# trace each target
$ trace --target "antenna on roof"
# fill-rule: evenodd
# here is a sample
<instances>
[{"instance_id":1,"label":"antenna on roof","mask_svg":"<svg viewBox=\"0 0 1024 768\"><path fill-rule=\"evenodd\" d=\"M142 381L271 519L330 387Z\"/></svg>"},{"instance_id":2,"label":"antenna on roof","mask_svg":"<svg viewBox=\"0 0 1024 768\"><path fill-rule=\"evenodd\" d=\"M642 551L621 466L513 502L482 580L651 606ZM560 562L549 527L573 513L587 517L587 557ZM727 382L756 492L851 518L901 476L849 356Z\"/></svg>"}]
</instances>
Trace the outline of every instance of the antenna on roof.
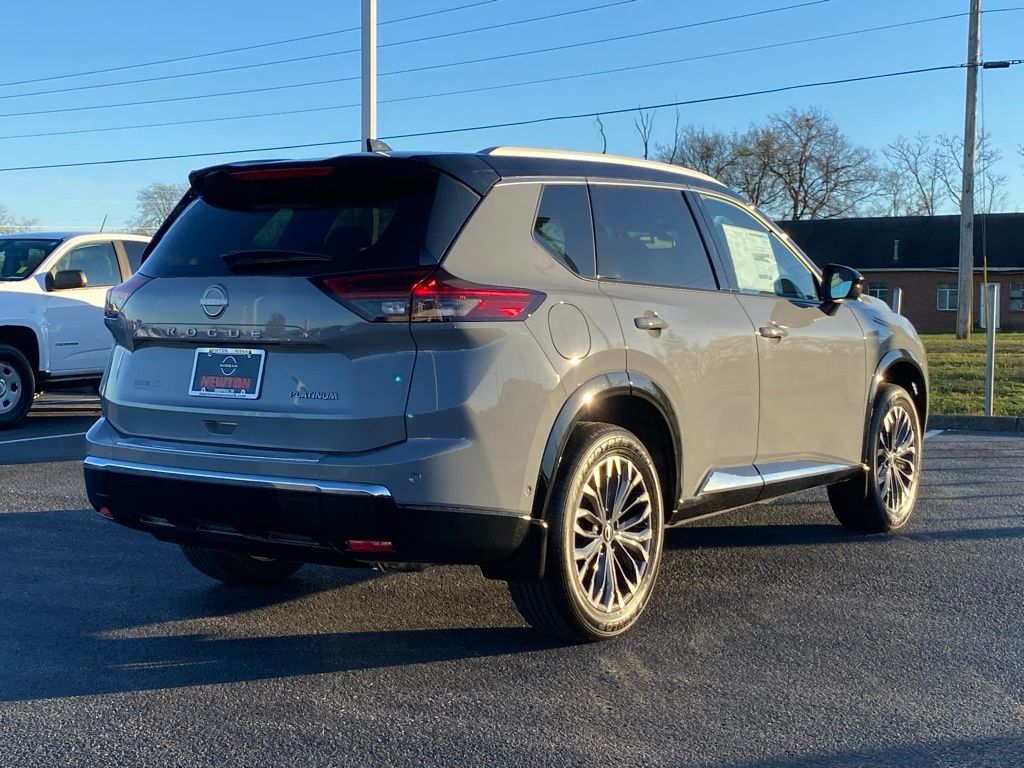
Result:
<instances>
[{"instance_id":1,"label":"antenna on roof","mask_svg":"<svg viewBox=\"0 0 1024 768\"><path fill-rule=\"evenodd\" d=\"M393 152L392 148L385 142L378 139L368 138L367 137L365 149L368 152Z\"/></svg>"}]
</instances>

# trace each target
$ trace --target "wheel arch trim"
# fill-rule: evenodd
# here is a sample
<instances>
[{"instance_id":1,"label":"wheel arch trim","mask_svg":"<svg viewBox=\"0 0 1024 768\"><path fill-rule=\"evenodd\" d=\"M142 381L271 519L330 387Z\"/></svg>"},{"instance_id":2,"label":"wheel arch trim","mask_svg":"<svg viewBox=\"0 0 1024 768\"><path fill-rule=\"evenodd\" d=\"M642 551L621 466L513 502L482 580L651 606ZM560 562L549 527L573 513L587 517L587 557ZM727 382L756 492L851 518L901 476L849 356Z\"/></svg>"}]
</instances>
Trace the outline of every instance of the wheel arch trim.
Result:
<instances>
[{"instance_id":1,"label":"wheel arch trim","mask_svg":"<svg viewBox=\"0 0 1024 768\"><path fill-rule=\"evenodd\" d=\"M923 431L926 427L929 401L928 380L924 367L918 357L911 351L904 348L891 349L881 357L869 384L864 425L864 459L869 458L869 448L867 441L874 405L879 389L887 380L887 373L897 364L908 364L917 372L924 384L924 396L925 411L921 426Z\"/></svg>"},{"instance_id":2,"label":"wheel arch trim","mask_svg":"<svg viewBox=\"0 0 1024 768\"><path fill-rule=\"evenodd\" d=\"M675 488L668 497L678 502L681 488L683 445L676 413L665 391L647 376L633 372L615 371L596 376L579 386L567 399L560 410L551 429L543 452L534 496L533 517L542 519L547 506L553 481L570 436L578 423L585 420L586 411L594 405L616 396L637 397L655 408L661 416L672 438L674 457ZM666 518L673 510L666 510Z\"/></svg>"}]
</instances>

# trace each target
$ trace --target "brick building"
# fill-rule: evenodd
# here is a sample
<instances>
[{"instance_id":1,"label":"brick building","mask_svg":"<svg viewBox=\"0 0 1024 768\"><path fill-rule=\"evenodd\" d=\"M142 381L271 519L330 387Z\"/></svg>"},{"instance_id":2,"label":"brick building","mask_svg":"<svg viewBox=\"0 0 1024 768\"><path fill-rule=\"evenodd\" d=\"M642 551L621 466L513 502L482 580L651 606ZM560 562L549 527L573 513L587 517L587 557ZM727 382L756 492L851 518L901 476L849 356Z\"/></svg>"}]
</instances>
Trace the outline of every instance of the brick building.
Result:
<instances>
[{"instance_id":1,"label":"brick building","mask_svg":"<svg viewBox=\"0 0 1024 768\"><path fill-rule=\"evenodd\" d=\"M936 216L784 221L778 223L819 266L835 262L861 270L867 280L869 293L890 302L895 287L903 289L903 312L922 333L955 332L957 299L957 274L960 216ZM976 328L981 318L979 285L983 279L983 254L987 252L988 280L1000 284L999 329L1006 331L1024 331L1024 213L978 215L975 226L975 287L974 316Z\"/></svg>"}]
</instances>

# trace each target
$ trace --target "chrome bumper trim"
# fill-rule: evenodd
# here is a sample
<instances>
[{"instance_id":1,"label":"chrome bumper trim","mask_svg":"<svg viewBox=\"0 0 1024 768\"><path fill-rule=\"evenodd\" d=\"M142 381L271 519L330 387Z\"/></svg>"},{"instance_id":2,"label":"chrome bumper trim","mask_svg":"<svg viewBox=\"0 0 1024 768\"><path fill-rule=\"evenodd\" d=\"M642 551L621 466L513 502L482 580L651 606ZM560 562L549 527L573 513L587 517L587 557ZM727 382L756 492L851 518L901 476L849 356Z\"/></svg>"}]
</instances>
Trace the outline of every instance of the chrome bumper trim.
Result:
<instances>
[{"instance_id":1,"label":"chrome bumper trim","mask_svg":"<svg viewBox=\"0 0 1024 768\"><path fill-rule=\"evenodd\" d=\"M379 485L271 476L261 476L193 469L186 469L115 460L97 457L87 457L84 461L84 467L97 470L188 481L268 489L282 491L292 491L333 495L382 498L391 498L389 489Z\"/></svg>"}]
</instances>

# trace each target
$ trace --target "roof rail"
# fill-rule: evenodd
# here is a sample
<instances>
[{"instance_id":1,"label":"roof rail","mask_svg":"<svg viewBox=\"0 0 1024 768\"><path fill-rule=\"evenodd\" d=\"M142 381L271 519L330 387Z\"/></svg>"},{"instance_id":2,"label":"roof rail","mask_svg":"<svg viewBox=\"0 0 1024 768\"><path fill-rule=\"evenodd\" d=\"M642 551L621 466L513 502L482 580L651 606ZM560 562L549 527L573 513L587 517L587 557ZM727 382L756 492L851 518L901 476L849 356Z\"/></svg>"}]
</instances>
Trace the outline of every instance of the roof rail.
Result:
<instances>
[{"instance_id":1,"label":"roof rail","mask_svg":"<svg viewBox=\"0 0 1024 768\"><path fill-rule=\"evenodd\" d=\"M497 146L481 150L479 154L487 156L541 158L569 160L611 164L635 167L650 168L693 178L694 177L720 184L719 180L689 168L654 161L622 156L567 150L559 150L506 146Z\"/></svg>"}]
</instances>

